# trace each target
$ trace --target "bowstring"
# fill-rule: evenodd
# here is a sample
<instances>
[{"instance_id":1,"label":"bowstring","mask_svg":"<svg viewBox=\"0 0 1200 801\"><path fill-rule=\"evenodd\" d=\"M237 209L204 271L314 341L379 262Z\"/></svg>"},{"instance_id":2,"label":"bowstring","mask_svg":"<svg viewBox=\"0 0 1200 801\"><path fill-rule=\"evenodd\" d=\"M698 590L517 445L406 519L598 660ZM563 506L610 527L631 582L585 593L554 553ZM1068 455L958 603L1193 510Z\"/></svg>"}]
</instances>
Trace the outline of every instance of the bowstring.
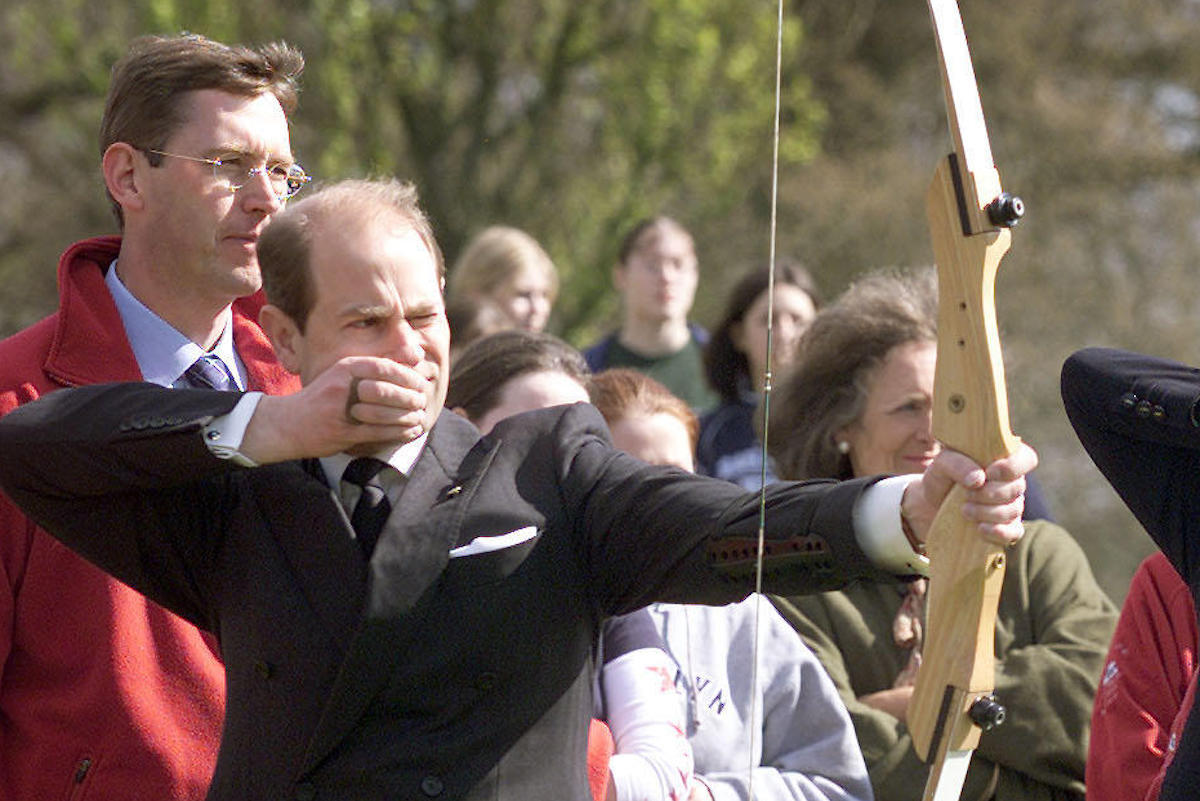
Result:
<instances>
[{"instance_id":1,"label":"bowstring","mask_svg":"<svg viewBox=\"0 0 1200 801\"><path fill-rule=\"evenodd\" d=\"M759 676L760 614L765 544L766 496L768 469L767 443L769 430L770 402L772 388L773 326L777 232L780 134L784 0L777 0L776 50L772 154L767 296L766 347L762 397L762 431L759 506L756 555L754 631L751 685L750 738L748 777L748 798L754 800L755 755L758 735Z\"/></svg>"}]
</instances>

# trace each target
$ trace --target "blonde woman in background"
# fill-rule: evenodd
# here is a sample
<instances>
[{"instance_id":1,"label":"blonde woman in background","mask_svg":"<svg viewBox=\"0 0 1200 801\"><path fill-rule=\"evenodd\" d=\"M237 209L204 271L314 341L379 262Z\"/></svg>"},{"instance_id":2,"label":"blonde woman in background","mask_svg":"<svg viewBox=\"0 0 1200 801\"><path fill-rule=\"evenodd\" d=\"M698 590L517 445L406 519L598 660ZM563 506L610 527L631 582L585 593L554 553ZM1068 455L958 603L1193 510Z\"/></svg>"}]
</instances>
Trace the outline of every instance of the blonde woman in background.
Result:
<instances>
[{"instance_id":1,"label":"blonde woman in background","mask_svg":"<svg viewBox=\"0 0 1200 801\"><path fill-rule=\"evenodd\" d=\"M456 263L450 275L448 299L453 304L469 303L494 306L508 318L512 328L538 333L545 329L559 288L557 271L550 257L534 238L520 229L507 226L492 226L479 233L468 245ZM460 348L467 342L458 342Z\"/></svg>"}]
</instances>

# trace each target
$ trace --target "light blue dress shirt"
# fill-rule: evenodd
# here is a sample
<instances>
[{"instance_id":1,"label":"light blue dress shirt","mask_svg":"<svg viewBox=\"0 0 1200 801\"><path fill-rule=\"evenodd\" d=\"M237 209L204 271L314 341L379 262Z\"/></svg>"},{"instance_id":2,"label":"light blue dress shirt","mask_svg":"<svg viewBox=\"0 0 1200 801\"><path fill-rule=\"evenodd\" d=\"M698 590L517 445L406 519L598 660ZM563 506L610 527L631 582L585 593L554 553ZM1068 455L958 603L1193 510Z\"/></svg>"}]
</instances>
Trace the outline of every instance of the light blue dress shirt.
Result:
<instances>
[{"instance_id":1,"label":"light blue dress shirt","mask_svg":"<svg viewBox=\"0 0 1200 801\"><path fill-rule=\"evenodd\" d=\"M144 380L165 387L184 387L189 385L182 379L183 374L195 361L206 353L204 349L186 337L137 299L123 284L117 274L115 260L106 273L105 282L113 298ZM232 332L232 312L228 307L223 311L224 321L221 335L211 352L220 358L240 389L244 390L247 385L247 371L235 351Z\"/></svg>"}]
</instances>

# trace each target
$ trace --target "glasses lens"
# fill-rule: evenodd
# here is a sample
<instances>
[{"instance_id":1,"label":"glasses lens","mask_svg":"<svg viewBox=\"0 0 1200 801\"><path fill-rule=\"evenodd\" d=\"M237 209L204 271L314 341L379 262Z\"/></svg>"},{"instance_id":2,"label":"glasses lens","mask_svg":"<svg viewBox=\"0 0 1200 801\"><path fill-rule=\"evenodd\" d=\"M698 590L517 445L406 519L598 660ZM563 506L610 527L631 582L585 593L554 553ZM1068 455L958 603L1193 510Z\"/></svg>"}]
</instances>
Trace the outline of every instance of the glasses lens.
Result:
<instances>
[{"instance_id":1,"label":"glasses lens","mask_svg":"<svg viewBox=\"0 0 1200 801\"><path fill-rule=\"evenodd\" d=\"M277 193L282 197L289 198L298 193L311 179L299 165L293 165L285 171L281 168L272 169L272 183L276 188ZM283 172L282 187L275 176L279 172Z\"/></svg>"},{"instance_id":2,"label":"glasses lens","mask_svg":"<svg viewBox=\"0 0 1200 801\"><path fill-rule=\"evenodd\" d=\"M225 159L217 159L213 161L214 175L218 181L226 183L234 190L238 189L249 180L250 172L241 158L232 157Z\"/></svg>"},{"instance_id":3,"label":"glasses lens","mask_svg":"<svg viewBox=\"0 0 1200 801\"><path fill-rule=\"evenodd\" d=\"M311 179L300 166L294 164L288 167L281 165L266 167L249 167L245 158L235 157L212 160L215 179L227 184L232 190L237 190L253 179L254 175L262 173L266 174L272 190L278 198L285 199L292 197Z\"/></svg>"}]
</instances>

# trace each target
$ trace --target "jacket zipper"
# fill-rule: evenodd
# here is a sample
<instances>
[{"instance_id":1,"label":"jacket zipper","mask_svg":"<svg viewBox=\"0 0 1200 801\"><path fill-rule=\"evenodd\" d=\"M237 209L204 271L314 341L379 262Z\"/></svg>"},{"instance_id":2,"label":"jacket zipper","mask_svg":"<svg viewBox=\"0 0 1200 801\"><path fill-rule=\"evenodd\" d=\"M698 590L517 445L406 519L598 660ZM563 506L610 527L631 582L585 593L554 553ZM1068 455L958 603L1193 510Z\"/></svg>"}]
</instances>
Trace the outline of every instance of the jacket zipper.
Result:
<instances>
[{"instance_id":1,"label":"jacket zipper","mask_svg":"<svg viewBox=\"0 0 1200 801\"><path fill-rule=\"evenodd\" d=\"M83 786L87 779L93 765L93 760L89 757L82 757L77 764L73 778L72 785L67 801L80 801L83 797Z\"/></svg>"}]
</instances>

